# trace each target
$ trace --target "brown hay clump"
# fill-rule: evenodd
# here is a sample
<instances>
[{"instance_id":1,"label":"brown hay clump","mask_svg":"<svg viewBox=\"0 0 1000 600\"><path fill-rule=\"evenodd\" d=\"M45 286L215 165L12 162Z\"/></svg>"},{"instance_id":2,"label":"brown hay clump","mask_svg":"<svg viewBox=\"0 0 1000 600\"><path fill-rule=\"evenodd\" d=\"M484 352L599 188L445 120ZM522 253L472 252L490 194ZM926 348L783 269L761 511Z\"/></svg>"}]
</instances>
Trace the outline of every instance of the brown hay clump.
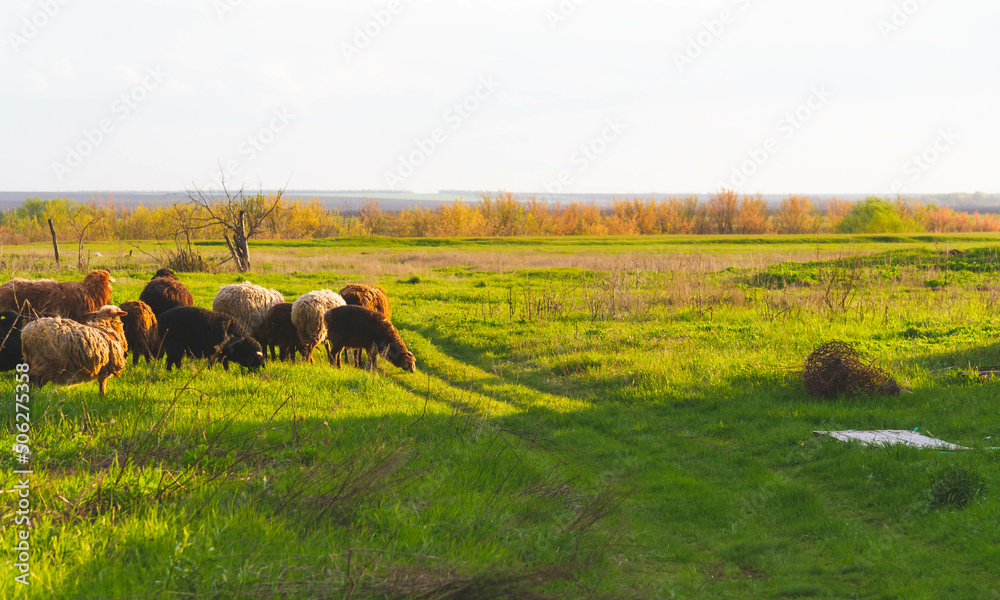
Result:
<instances>
[{"instance_id":1,"label":"brown hay clump","mask_svg":"<svg viewBox=\"0 0 1000 600\"><path fill-rule=\"evenodd\" d=\"M833 399L840 396L871 395L898 395L903 388L885 371L865 362L861 354L849 344L839 341L830 341L819 346L808 356L802 376L805 389L812 396L829 399Z\"/></svg>"}]
</instances>

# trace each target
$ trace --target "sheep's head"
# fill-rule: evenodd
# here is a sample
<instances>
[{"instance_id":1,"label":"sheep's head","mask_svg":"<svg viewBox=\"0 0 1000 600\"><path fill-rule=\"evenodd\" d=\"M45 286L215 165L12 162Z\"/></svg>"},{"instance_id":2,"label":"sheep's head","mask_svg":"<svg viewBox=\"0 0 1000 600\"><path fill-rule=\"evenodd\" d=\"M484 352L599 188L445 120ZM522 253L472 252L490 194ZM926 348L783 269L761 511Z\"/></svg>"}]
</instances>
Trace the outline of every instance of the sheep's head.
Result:
<instances>
[{"instance_id":1,"label":"sheep's head","mask_svg":"<svg viewBox=\"0 0 1000 600\"><path fill-rule=\"evenodd\" d=\"M165 267L158 270L155 272L153 279L160 278L176 278L175 272L170 268Z\"/></svg>"},{"instance_id":2,"label":"sheep's head","mask_svg":"<svg viewBox=\"0 0 1000 600\"><path fill-rule=\"evenodd\" d=\"M412 352L395 345L391 345L385 354L386 358L394 365L411 373L415 373L415 357Z\"/></svg>"},{"instance_id":3,"label":"sheep's head","mask_svg":"<svg viewBox=\"0 0 1000 600\"><path fill-rule=\"evenodd\" d=\"M87 322L101 320L107 320L116 318L120 318L127 315L128 313L113 305L105 305L96 311L88 313L84 316Z\"/></svg>"},{"instance_id":4,"label":"sheep's head","mask_svg":"<svg viewBox=\"0 0 1000 600\"><path fill-rule=\"evenodd\" d=\"M222 352L231 360L252 371L256 371L263 367L265 363L264 355L258 342L252 338L240 338L229 342L224 347Z\"/></svg>"},{"instance_id":5,"label":"sheep's head","mask_svg":"<svg viewBox=\"0 0 1000 600\"><path fill-rule=\"evenodd\" d=\"M84 284L89 287L94 288L106 287L110 283L115 283L116 281L107 270L101 269L90 271L84 280Z\"/></svg>"}]
</instances>

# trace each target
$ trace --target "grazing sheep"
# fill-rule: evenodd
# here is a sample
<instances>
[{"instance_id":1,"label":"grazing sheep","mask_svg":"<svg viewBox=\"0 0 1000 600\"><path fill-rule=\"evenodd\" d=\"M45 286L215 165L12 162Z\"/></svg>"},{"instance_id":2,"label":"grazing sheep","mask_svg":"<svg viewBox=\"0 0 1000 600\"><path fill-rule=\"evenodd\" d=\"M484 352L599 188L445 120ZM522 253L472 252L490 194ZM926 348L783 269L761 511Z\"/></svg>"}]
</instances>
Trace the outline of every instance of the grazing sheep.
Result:
<instances>
[{"instance_id":1,"label":"grazing sheep","mask_svg":"<svg viewBox=\"0 0 1000 600\"><path fill-rule=\"evenodd\" d=\"M234 284L221 287L213 301L213 311L229 315L242 325L262 346L266 345L265 324L265 319L267 312L272 306L284 302L284 298L280 292L255 285L247 281L240 284Z\"/></svg>"},{"instance_id":2,"label":"grazing sheep","mask_svg":"<svg viewBox=\"0 0 1000 600\"><path fill-rule=\"evenodd\" d=\"M24 326L28 321L28 317L13 311L2 311L0 315L0 371L7 371L14 370L17 365L24 363L21 347L21 332Z\"/></svg>"},{"instance_id":3,"label":"grazing sheep","mask_svg":"<svg viewBox=\"0 0 1000 600\"><path fill-rule=\"evenodd\" d=\"M348 284L340 290L339 294L344 298L346 304L361 306L382 314L387 319L391 319L391 308L387 293L383 288L365 284ZM354 364L360 367L361 363L361 349L356 349L354 353Z\"/></svg>"},{"instance_id":4,"label":"grazing sheep","mask_svg":"<svg viewBox=\"0 0 1000 600\"><path fill-rule=\"evenodd\" d=\"M291 315L291 320L297 331L301 343L305 350L304 355L307 361L311 363L313 350L320 344L325 344L329 350L329 343L327 339L327 329L324 318L327 311L334 308L345 305L344 299L338 294L330 290L324 289L310 292L299 297L293 304Z\"/></svg>"},{"instance_id":5,"label":"grazing sheep","mask_svg":"<svg viewBox=\"0 0 1000 600\"><path fill-rule=\"evenodd\" d=\"M291 319L292 304L287 302L277 304L270 308L265 319L265 329L267 345L272 360L275 360L275 347L279 350L279 358L283 361L290 359L294 362L296 350L306 357L305 348L301 343L296 329Z\"/></svg>"},{"instance_id":6,"label":"grazing sheep","mask_svg":"<svg viewBox=\"0 0 1000 600\"><path fill-rule=\"evenodd\" d=\"M23 357L30 368L31 382L41 388L48 383L73 384L94 380L98 381L101 396L105 395L107 379L120 374L125 369L127 343L120 318L126 314L116 306L104 306L99 310L85 315L85 325L70 319L59 317L38 319L24 325L21 335Z\"/></svg>"},{"instance_id":7,"label":"grazing sheep","mask_svg":"<svg viewBox=\"0 0 1000 600\"><path fill-rule=\"evenodd\" d=\"M173 270L166 267L158 270L151 281L145 287L140 295L139 299L147 304L151 309L156 317L169 309L186 306L193 306L193 296L186 286L177 278Z\"/></svg>"},{"instance_id":8,"label":"grazing sheep","mask_svg":"<svg viewBox=\"0 0 1000 600\"><path fill-rule=\"evenodd\" d=\"M157 319L149 305L140 300L123 303L118 307L126 313L121 319L129 349L132 354L133 365L137 365L140 357L144 357L147 364L156 358L159 341L157 330Z\"/></svg>"},{"instance_id":9,"label":"grazing sheep","mask_svg":"<svg viewBox=\"0 0 1000 600\"><path fill-rule=\"evenodd\" d=\"M115 281L107 270L94 270L89 272L82 282L60 282L53 280L37 280L15 279L0 285L0 311L7 310L22 312L26 302L38 312L51 313L72 319L78 322L83 322L87 314L96 311L110 302L112 292L110 283Z\"/></svg>"},{"instance_id":10,"label":"grazing sheep","mask_svg":"<svg viewBox=\"0 0 1000 600\"><path fill-rule=\"evenodd\" d=\"M331 365L340 368L340 351L344 348L366 349L370 369L374 370L377 366L377 357L382 354L394 365L410 372L415 372L415 357L406 347L395 328L387 318L377 312L358 306L342 306L331 310L326 313L324 320L328 328L330 345L328 355Z\"/></svg>"},{"instance_id":11,"label":"grazing sheep","mask_svg":"<svg viewBox=\"0 0 1000 600\"><path fill-rule=\"evenodd\" d=\"M341 295L347 305L354 305L361 306L382 314L387 319L391 319L391 308L387 293L383 288L365 284L348 284L340 290L339 294Z\"/></svg>"},{"instance_id":12,"label":"grazing sheep","mask_svg":"<svg viewBox=\"0 0 1000 600\"><path fill-rule=\"evenodd\" d=\"M178 307L162 313L158 318L157 328L161 342L159 357L165 354L168 372L175 365L180 367L184 356L188 355L197 358L209 358L209 367L212 367L217 356L221 356L223 366L227 371L229 361L233 361L242 366L255 371L264 365L264 356L259 345L237 321L228 315L197 307Z\"/></svg>"}]
</instances>

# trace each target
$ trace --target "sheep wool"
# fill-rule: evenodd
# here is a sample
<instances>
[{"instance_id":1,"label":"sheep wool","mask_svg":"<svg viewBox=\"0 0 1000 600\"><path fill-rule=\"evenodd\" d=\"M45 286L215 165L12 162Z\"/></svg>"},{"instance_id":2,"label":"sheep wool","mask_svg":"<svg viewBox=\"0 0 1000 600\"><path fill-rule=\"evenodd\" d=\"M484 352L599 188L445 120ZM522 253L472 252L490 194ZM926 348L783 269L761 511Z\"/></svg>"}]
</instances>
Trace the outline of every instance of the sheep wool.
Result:
<instances>
[{"instance_id":1,"label":"sheep wool","mask_svg":"<svg viewBox=\"0 0 1000 600\"><path fill-rule=\"evenodd\" d=\"M73 384L97 380L101 396L105 395L107 378L120 375L126 365L127 343L120 318L125 313L115 306L104 306L98 311L86 315L86 324L60 317L38 319L25 325L21 336L23 357L30 367L32 383L42 387L48 383Z\"/></svg>"},{"instance_id":2,"label":"sheep wool","mask_svg":"<svg viewBox=\"0 0 1000 600\"><path fill-rule=\"evenodd\" d=\"M152 279L145 287L140 295L139 300L145 302L151 309L157 318L164 312L176 307L193 306L193 296L186 286L177 278L172 269L162 268L157 271Z\"/></svg>"},{"instance_id":3,"label":"sheep wool","mask_svg":"<svg viewBox=\"0 0 1000 600\"><path fill-rule=\"evenodd\" d=\"M268 310L265 326L267 342L267 349L270 353L272 361L276 358L274 349L278 350L278 358L283 361L290 360L294 362L296 350L306 356L295 327L291 320L291 314L292 304L286 302L277 304Z\"/></svg>"},{"instance_id":4,"label":"sheep wool","mask_svg":"<svg viewBox=\"0 0 1000 600\"><path fill-rule=\"evenodd\" d=\"M37 280L13 279L0 286L0 311L8 310L28 314L26 306L40 313L51 313L81 322L85 321L85 316L110 302L112 291L110 284L115 281L107 270L94 270L89 272L82 282L61 282L53 280Z\"/></svg>"},{"instance_id":5,"label":"sheep wool","mask_svg":"<svg viewBox=\"0 0 1000 600\"><path fill-rule=\"evenodd\" d=\"M266 345L265 321L268 310L274 305L285 302L282 294L276 290L255 285L247 281L240 284L234 284L221 287L213 301L213 311L229 315L235 320L262 345Z\"/></svg>"},{"instance_id":6,"label":"sheep wool","mask_svg":"<svg viewBox=\"0 0 1000 600\"><path fill-rule=\"evenodd\" d=\"M381 314L387 319L391 319L391 309L387 292L381 287L364 284L353 283L347 285L338 292L344 298L346 305L357 305L372 310Z\"/></svg>"},{"instance_id":7,"label":"sheep wool","mask_svg":"<svg viewBox=\"0 0 1000 600\"><path fill-rule=\"evenodd\" d=\"M149 305L142 301L130 301L122 303L119 307L125 314L121 320L128 346L133 358L133 365L138 364L140 357L144 357L147 364L154 360L158 351L159 340L157 329L157 319Z\"/></svg>"},{"instance_id":8,"label":"sheep wool","mask_svg":"<svg viewBox=\"0 0 1000 600\"><path fill-rule=\"evenodd\" d=\"M291 320L297 331L304 350L307 362L312 362L312 353L316 346L323 344L328 344L327 337L328 333L324 317L327 311L346 304L342 297L331 290L324 289L307 293L299 297L292 305Z\"/></svg>"}]
</instances>

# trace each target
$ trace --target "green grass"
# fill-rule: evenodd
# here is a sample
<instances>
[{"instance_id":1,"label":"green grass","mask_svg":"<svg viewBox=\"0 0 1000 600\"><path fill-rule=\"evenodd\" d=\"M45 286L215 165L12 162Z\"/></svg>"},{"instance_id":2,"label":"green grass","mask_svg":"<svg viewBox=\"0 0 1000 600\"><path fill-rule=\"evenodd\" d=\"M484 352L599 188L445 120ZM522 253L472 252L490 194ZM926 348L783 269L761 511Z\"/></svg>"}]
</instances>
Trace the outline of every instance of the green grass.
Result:
<instances>
[{"instance_id":1,"label":"green grass","mask_svg":"<svg viewBox=\"0 0 1000 600\"><path fill-rule=\"evenodd\" d=\"M418 361L415 375L384 364L376 374L324 364L270 364L258 375L190 362L178 373L140 364L109 383L108 397L98 398L95 384L45 389L32 395L33 508L31 597L158 598L438 597L791 598L1000 598L1000 453L1000 387L961 374L969 366L1000 364L996 250L983 238L906 237L873 241L856 255L715 271L559 268L479 270L461 262L409 274L374 277L393 297L393 320ZM913 391L899 396L816 400L806 396L797 372L811 349L829 339L849 340ZM245 279L282 290L287 299L320 287L340 289L350 272L183 275L200 306L208 307L218 286ZM858 446L815 436L814 429L912 428L973 449L959 452ZM825 236L726 240L703 252L722 253L773 244L806 253ZM399 240L365 240L270 244L274 246L351 253L394 250ZM115 303L137 297L151 270L139 267L116 271ZM540 252L583 247L591 241L507 240L507 247ZM634 252L648 240L627 237L606 242L596 252ZM0 419L0 444L14 444L13 408ZM0 584L2 598L24 593L11 572ZM4 543L13 544L12 498L8 495ZM15 481L9 452L1 463L8 490ZM480 241L448 240L469 252ZM406 252L423 251L407 239Z\"/></svg>"}]
</instances>

